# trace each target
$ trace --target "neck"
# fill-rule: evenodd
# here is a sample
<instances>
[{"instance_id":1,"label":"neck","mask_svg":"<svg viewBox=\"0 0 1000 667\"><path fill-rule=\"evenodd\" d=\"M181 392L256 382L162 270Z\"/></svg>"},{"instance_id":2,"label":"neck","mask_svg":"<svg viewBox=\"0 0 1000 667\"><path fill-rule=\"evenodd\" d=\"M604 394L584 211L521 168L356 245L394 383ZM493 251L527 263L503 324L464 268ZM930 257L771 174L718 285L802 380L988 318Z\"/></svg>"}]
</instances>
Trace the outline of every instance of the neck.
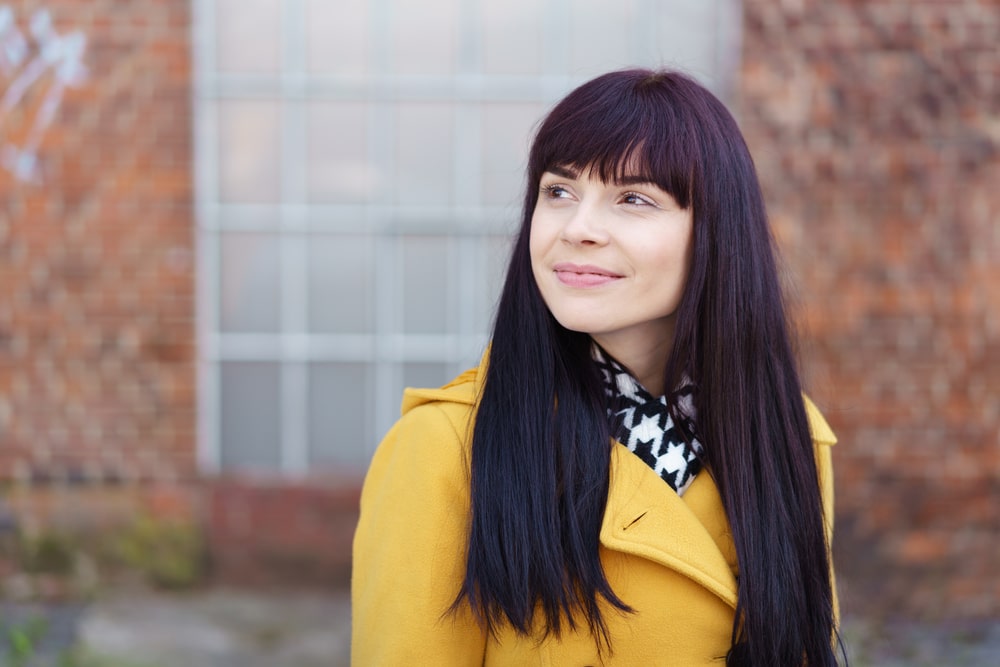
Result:
<instances>
[{"instance_id":1,"label":"neck","mask_svg":"<svg viewBox=\"0 0 1000 667\"><path fill-rule=\"evenodd\" d=\"M630 341L621 337L605 337L593 334L592 338L605 350L628 370L643 387L653 396L662 396L665 392L665 381L664 374L672 343L672 338L661 338L655 341Z\"/></svg>"}]
</instances>

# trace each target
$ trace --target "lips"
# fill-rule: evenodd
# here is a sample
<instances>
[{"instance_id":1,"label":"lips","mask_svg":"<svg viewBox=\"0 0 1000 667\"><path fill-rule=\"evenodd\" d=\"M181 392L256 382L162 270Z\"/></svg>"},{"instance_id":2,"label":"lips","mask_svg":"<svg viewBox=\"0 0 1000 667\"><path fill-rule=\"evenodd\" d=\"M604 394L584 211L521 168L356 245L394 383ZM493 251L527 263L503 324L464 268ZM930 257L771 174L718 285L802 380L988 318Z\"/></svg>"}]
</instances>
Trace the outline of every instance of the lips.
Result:
<instances>
[{"instance_id":1,"label":"lips","mask_svg":"<svg viewBox=\"0 0 1000 667\"><path fill-rule=\"evenodd\" d=\"M623 276L607 269L592 265L578 265L563 262L552 266L557 278L562 283L570 287L589 288L603 286L623 278Z\"/></svg>"}]
</instances>

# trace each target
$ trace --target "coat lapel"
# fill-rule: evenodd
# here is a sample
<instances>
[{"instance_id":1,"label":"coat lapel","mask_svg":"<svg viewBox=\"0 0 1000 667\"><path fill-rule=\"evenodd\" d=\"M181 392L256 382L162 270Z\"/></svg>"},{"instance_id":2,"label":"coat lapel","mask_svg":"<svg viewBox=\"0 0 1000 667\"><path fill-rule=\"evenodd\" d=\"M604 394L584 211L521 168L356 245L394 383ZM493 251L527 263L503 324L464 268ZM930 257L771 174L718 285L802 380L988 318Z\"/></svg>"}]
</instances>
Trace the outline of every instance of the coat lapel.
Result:
<instances>
[{"instance_id":1,"label":"coat lapel","mask_svg":"<svg viewBox=\"0 0 1000 667\"><path fill-rule=\"evenodd\" d=\"M737 585L732 566L735 562L727 521L715 486L707 472L702 471L681 498L641 460L623 446L617 445L612 448L611 472L608 501L600 534L601 543L607 548L652 560L697 582L735 608L737 597Z\"/></svg>"},{"instance_id":2,"label":"coat lapel","mask_svg":"<svg viewBox=\"0 0 1000 667\"><path fill-rule=\"evenodd\" d=\"M612 448L609 493L599 539L605 548L645 558L672 569L697 582L735 609L737 599L736 558L728 523L716 486L706 470L699 473L682 498L645 463L621 444L616 443ZM478 369L462 376L440 390L419 390L404 398L404 408L430 400L450 400L473 404L482 391L489 354L487 350Z\"/></svg>"}]
</instances>

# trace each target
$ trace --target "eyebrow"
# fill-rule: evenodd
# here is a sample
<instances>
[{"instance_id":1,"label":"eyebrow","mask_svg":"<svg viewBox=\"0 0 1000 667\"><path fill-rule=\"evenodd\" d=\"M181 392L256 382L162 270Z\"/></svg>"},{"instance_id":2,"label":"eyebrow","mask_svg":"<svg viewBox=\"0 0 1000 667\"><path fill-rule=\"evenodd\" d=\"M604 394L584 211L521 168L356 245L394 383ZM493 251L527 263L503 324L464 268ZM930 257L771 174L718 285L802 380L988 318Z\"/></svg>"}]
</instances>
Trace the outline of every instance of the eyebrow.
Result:
<instances>
[{"instance_id":1,"label":"eyebrow","mask_svg":"<svg viewBox=\"0 0 1000 667\"><path fill-rule=\"evenodd\" d=\"M575 180L579 177L579 172L564 166L555 165L546 169L545 171L560 177Z\"/></svg>"},{"instance_id":2,"label":"eyebrow","mask_svg":"<svg viewBox=\"0 0 1000 667\"><path fill-rule=\"evenodd\" d=\"M551 173L559 177L574 180L578 179L580 175L579 171L563 165L554 165L545 169L546 172ZM636 174L623 176L621 179L615 179L613 182L618 185L649 184L657 185L655 181L648 176Z\"/></svg>"}]
</instances>

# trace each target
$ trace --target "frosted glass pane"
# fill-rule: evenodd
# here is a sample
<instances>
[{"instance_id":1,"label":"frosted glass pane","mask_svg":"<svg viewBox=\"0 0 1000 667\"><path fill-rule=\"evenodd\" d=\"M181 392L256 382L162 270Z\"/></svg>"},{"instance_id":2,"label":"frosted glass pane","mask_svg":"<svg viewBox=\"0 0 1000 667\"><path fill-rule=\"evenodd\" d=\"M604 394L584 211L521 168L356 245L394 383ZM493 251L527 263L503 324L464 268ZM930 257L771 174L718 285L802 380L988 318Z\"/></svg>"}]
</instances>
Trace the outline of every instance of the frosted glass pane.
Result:
<instances>
[{"instance_id":1,"label":"frosted glass pane","mask_svg":"<svg viewBox=\"0 0 1000 667\"><path fill-rule=\"evenodd\" d=\"M408 363L403 366L404 386L412 387L437 388L451 380L448 365L444 363Z\"/></svg>"},{"instance_id":2,"label":"frosted glass pane","mask_svg":"<svg viewBox=\"0 0 1000 667\"><path fill-rule=\"evenodd\" d=\"M664 62L674 66L680 67L704 81L711 79L714 74L718 55L717 49L720 30L717 1L699 2L672 2L659 4L658 37L656 41L660 57Z\"/></svg>"},{"instance_id":3,"label":"frosted glass pane","mask_svg":"<svg viewBox=\"0 0 1000 667\"><path fill-rule=\"evenodd\" d=\"M482 190L484 203L488 205L511 205L518 209L523 199L524 175L530 141L535 125L543 115L545 110L541 104L513 104L496 103L485 106L483 113L483 161L482 165L483 183Z\"/></svg>"},{"instance_id":4,"label":"frosted glass pane","mask_svg":"<svg viewBox=\"0 0 1000 667\"><path fill-rule=\"evenodd\" d=\"M502 288L512 243L511 238L504 236L489 236L482 240L483 246L481 250L484 260L482 264L482 273L479 277L476 303L472 305L475 309L475 323L478 331L487 332L491 330L493 318Z\"/></svg>"},{"instance_id":5,"label":"frosted glass pane","mask_svg":"<svg viewBox=\"0 0 1000 667\"><path fill-rule=\"evenodd\" d=\"M370 407L373 399L371 365L356 363L312 363L309 372L309 442L310 462L314 465L335 468L340 472L364 472L375 444L368 434L368 426L371 420Z\"/></svg>"},{"instance_id":6,"label":"frosted glass pane","mask_svg":"<svg viewBox=\"0 0 1000 667\"><path fill-rule=\"evenodd\" d=\"M278 201L280 189L280 113L278 104L271 101L219 101L219 177L220 197L223 201L261 203Z\"/></svg>"},{"instance_id":7,"label":"frosted glass pane","mask_svg":"<svg viewBox=\"0 0 1000 667\"><path fill-rule=\"evenodd\" d=\"M448 205L451 200L453 172L453 113L451 105L424 103L403 103L397 106L397 132L396 173L394 188L397 202L403 204Z\"/></svg>"},{"instance_id":8,"label":"frosted glass pane","mask_svg":"<svg viewBox=\"0 0 1000 667\"><path fill-rule=\"evenodd\" d=\"M280 464L280 367L278 363L262 362L223 362L220 368L221 388L221 462L224 469L247 468L277 470Z\"/></svg>"},{"instance_id":9,"label":"frosted glass pane","mask_svg":"<svg viewBox=\"0 0 1000 667\"><path fill-rule=\"evenodd\" d=\"M253 73L274 73L280 69L280 47L281 13L280 0L216 0L217 50L217 65L219 70Z\"/></svg>"},{"instance_id":10,"label":"frosted glass pane","mask_svg":"<svg viewBox=\"0 0 1000 667\"><path fill-rule=\"evenodd\" d=\"M280 329L279 309L280 267L277 237L272 235L247 233L222 233L220 243L220 324L223 332L274 332Z\"/></svg>"},{"instance_id":11,"label":"frosted glass pane","mask_svg":"<svg viewBox=\"0 0 1000 667\"><path fill-rule=\"evenodd\" d=\"M307 186L310 199L318 202L358 203L368 199L373 190L375 173L368 160L367 128L368 124L368 105L361 103L348 103L320 102L307 105L307 161L308 179Z\"/></svg>"},{"instance_id":12,"label":"frosted glass pane","mask_svg":"<svg viewBox=\"0 0 1000 667\"><path fill-rule=\"evenodd\" d=\"M573 4L573 11L569 13L571 24L571 71L578 74L591 75L635 64L634 43L642 40L645 23L654 18L649 16L639 17L636 11L634 0L620 0L611 3L604 0L576 0Z\"/></svg>"},{"instance_id":13,"label":"frosted glass pane","mask_svg":"<svg viewBox=\"0 0 1000 667\"><path fill-rule=\"evenodd\" d=\"M339 236L317 236L309 242L309 331L321 333L372 333L374 326L374 269L373 252L371 240L365 237Z\"/></svg>"},{"instance_id":14,"label":"frosted glass pane","mask_svg":"<svg viewBox=\"0 0 1000 667\"><path fill-rule=\"evenodd\" d=\"M445 237L402 237L403 271L403 332L408 333L443 333L448 331L448 266L449 254Z\"/></svg>"},{"instance_id":15,"label":"frosted glass pane","mask_svg":"<svg viewBox=\"0 0 1000 667\"><path fill-rule=\"evenodd\" d=\"M306 19L306 47L307 67L310 72L319 74L362 75L368 71L368 37L370 29L369 0L307 0L305 5Z\"/></svg>"},{"instance_id":16,"label":"frosted glass pane","mask_svg":"<svg viewBox=\"0 0 1000 667\"><path fill-rule=\"evenodd\" d=\"M393 50L391 63L395 73L404 75L419 74L450 75L455 69L457 42L457 28L458 0L436 0L432 3L425 0L395 0L392 4L390 19L390 40Z\"/></svg>"},{"instance_id":17,"label":"frosted glass pane","mask_svg":"<svg viewBox=\"0 0 1000 667\"><path fill-rule=\"evenodd\" d=\"M541 30L544 23L545 5L534 0L485 0L482 4L483 54L483 68L487 74L512 74L529 75L538 73L541 59Z\"/></svg>"}]
</instances>

